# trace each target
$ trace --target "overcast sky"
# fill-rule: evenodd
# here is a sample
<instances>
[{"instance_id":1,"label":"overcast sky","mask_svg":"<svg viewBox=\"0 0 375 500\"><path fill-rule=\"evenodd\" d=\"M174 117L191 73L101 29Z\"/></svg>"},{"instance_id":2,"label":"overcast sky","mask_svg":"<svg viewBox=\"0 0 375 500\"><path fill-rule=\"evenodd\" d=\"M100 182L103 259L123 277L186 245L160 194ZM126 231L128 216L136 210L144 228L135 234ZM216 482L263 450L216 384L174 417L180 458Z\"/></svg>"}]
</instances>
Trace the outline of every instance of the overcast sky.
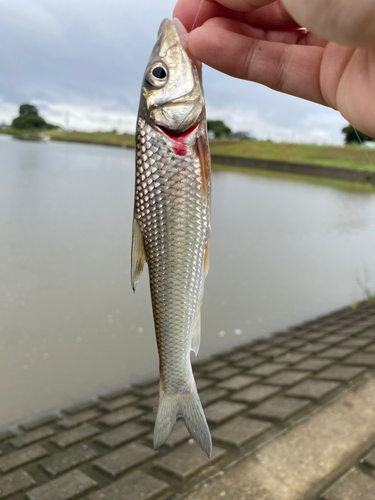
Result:
<instances>
[{"instance_id":1,"label":"overcast sky","mask_svg":"<svg viewBox=\"0 0 375 500\"><path fill-rule=\"evenodd\" d=\"M28 101L38 106L41 115L52 123L80 130L107 130L134 131L141 81L145 65L156 38L157 29L163 18L171 16L175 0L0 0L0 30L1 34L0 55L0 121L10 122L17 114L18 105ZM247 131L259 139L329 143L342 143L341 129L346 123L339 113L324 107L278 93L257 84L236 80L204 67L204 82L208 118L223 119L234 131Z\"/></svg>"}]
</instances>

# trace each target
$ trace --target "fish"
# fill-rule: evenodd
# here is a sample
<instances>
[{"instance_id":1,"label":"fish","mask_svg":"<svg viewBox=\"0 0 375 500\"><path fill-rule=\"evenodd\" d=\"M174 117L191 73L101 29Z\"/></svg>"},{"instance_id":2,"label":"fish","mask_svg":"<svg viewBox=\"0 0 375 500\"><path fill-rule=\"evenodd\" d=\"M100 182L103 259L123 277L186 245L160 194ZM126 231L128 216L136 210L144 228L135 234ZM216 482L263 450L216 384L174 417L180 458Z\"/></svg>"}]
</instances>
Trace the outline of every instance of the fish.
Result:
<instances>
[{"instance_id":1,"label":"fish","mask_svg":"<svg viewBox=\"0 0 375 500\"><path fill-rule=\"evenodd\" d=\"M197 356L200 345L201 311L205 278L209 267L211 184L210 156L207 135L205 100L202 85L201 63L190 56L185 48L186 30L178 19L165 19L160 26L156 43L151 53L143 78L137 122L136 141L136 175L131 260L131 280L133 292L147 260L154 322L159 358L160 383L158 408L153 439L155 449L162 445L169 437L178 418L182 418L191 435L210 458L212 451L211 436L193 376L190 355L192 350Z\"/></svg>"}]
</instances>

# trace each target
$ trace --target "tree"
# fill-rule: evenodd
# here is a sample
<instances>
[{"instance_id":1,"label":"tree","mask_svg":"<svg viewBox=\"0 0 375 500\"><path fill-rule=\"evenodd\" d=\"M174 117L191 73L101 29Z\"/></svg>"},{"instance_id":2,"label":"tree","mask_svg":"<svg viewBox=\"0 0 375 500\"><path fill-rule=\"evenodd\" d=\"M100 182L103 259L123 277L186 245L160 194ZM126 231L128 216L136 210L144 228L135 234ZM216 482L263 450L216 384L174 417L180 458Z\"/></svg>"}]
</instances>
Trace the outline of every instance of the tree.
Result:
<instances>
[{"instance_id":1,"label":"tree","mask_svg":"<svg viewBox=\"0 0 375 500\"><path fill-rule=\"evenodd\" d=\"M19 115L20 117L34 115L38 115L38 109L34 106L30 104L21 104L19 108Z\"/></svg>"},{"instance_id":2,"label":"tree","mask_svg":"<svg viewBox=\"0 0 375 500\"><path fill-rule=\"evenodd\" d=\"M368 141L373 141L374 139L370 137L359 131L356 131L353 126L349 125L342 129L342 133L344 133L345 137L345 144L356 143L362 143Z\"/></svg>"},{"instance_id":3,"label":"tree","mask_svg":"<svg viewBox=\"0 0 375 500\"><path fill-rule=\"evenodd\" d=\"M48 129L46 130L57 128L57 127L46 122L38 113L38 109L34 106L30 104L22 104L19 108L19 116L13 120L12 125L13 128L21 130L42 130Z\"/></svg>"},{"instance_id":4,"label":"tree","mask_svg":"<svg viewBox=\"0 0 375 500\"><path fill-rule=\"evenodd\" d=\"M208 130L213 132L215 136L215 138L219 138L231 134L231 129L221 120L207 120L207 128Z\"/></svg>"}]
</instances>

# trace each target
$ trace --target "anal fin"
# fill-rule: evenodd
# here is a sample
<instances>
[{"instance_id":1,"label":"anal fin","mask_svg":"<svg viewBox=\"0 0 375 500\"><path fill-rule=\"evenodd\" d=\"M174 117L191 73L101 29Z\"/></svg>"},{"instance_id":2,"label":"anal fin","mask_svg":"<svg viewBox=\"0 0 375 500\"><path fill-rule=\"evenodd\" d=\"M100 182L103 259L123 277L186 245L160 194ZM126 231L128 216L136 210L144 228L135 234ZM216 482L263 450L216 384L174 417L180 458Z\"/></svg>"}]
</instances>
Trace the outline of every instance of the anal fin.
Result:
<instances>
[{"instance_id":1,"label":"anal fin","mask_svg":"<svg viewBox=\"0 0 375 500\"><path fill-rule=\"evenodd\" d=\"M195 354L195 356L197 356L199 349L200 345L201 331L201 307L199 306L198 310L197 310L192 329L191 334L191 349Z\"/></svg>"},{"instance_id":2,"label":"anal fin","mask_svg":"<svg viewBox=\"0 0 375 500\"><path fill-rule=\"evenodd\" d=\"M137 281L138 282L141 276L144 266L146 259L146 253L144 245L142 233L136 218L133 218L132 248L131 255L131 283L134 293Z\"/></svg>"}]
</instances>

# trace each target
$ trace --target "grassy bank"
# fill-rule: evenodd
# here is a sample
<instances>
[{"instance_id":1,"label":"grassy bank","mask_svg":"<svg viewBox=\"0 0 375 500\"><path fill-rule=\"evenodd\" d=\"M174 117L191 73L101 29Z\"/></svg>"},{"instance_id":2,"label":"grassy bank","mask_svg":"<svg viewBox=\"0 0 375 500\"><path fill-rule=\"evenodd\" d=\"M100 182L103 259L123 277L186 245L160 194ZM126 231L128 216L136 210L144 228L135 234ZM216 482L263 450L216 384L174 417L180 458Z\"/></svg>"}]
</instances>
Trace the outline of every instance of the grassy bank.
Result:
<instances>
[{"instance_id":1,"label":"grassy bank","mask_svg":"<svg viewBox=\"0 0 375 500\"><path fill-rule=\"evenodd\" d=\"M363 148L356 146L322 146L311 144L274 143L269 141L256 141L212 140L210 143L211 154L270 160L291 162L303 164L310 164L329 167L337 167L358 170L374 171L374 167L370 163ZM375 166L375 150L366 150Z\"/></svg>"},{"instance_id":2,"label":"grassy bank","mask_svg":"<svg viewBox=\"0 0 375 500\"><path fill-rule=\"evenodd\" d=\"M284 161L302 164L311 164L320 166L345 168L353 170L374 171L375 169L370 163L363 148L356 146L322 146L311 144L274 143L270 141L242 141L234 140L210 140L211 153L217 155L233 156L266 160ZM102 145L121 146L130 148L134 147L134 136L130 134L119 134L107 132L97 132L91 133L85 132L53 130L42 132L53 140L98 144ZM368 149L367 152L375 166L375 150ZM11 134L20 132L9 129L0 132Z\"/></svg>"},{"instance_id":3,"label":"grassy bank","mask_svg":"<svg viewBox=\"0 0 375 500\"><path fill-rule=\"evenodd\" d=\"M43 134L51 138L51 140L71 142L84 143L103 145L116 146L121 147L134 148L134 135L130 134L118 134L110 132L87 132L71 131L47 130L42 132ZM11 135L16 135L22 133L22 131L13 129L8 129L0 130L1 133Z\"/></svg>"},{"instance_id":4,"label":"grassy bank","mask_svg":"<svg viewBox=\"0 0 375 500\"><path fill-rule=\"evenodd\" d=\"M134 146L134 135L128 134L119 134L108 132L93 132L95 133L72 131L63 131L53 130L44 132L48 136L53 140L73 142L115 146L133 148Z\"/></svg>"}]
</instances>

